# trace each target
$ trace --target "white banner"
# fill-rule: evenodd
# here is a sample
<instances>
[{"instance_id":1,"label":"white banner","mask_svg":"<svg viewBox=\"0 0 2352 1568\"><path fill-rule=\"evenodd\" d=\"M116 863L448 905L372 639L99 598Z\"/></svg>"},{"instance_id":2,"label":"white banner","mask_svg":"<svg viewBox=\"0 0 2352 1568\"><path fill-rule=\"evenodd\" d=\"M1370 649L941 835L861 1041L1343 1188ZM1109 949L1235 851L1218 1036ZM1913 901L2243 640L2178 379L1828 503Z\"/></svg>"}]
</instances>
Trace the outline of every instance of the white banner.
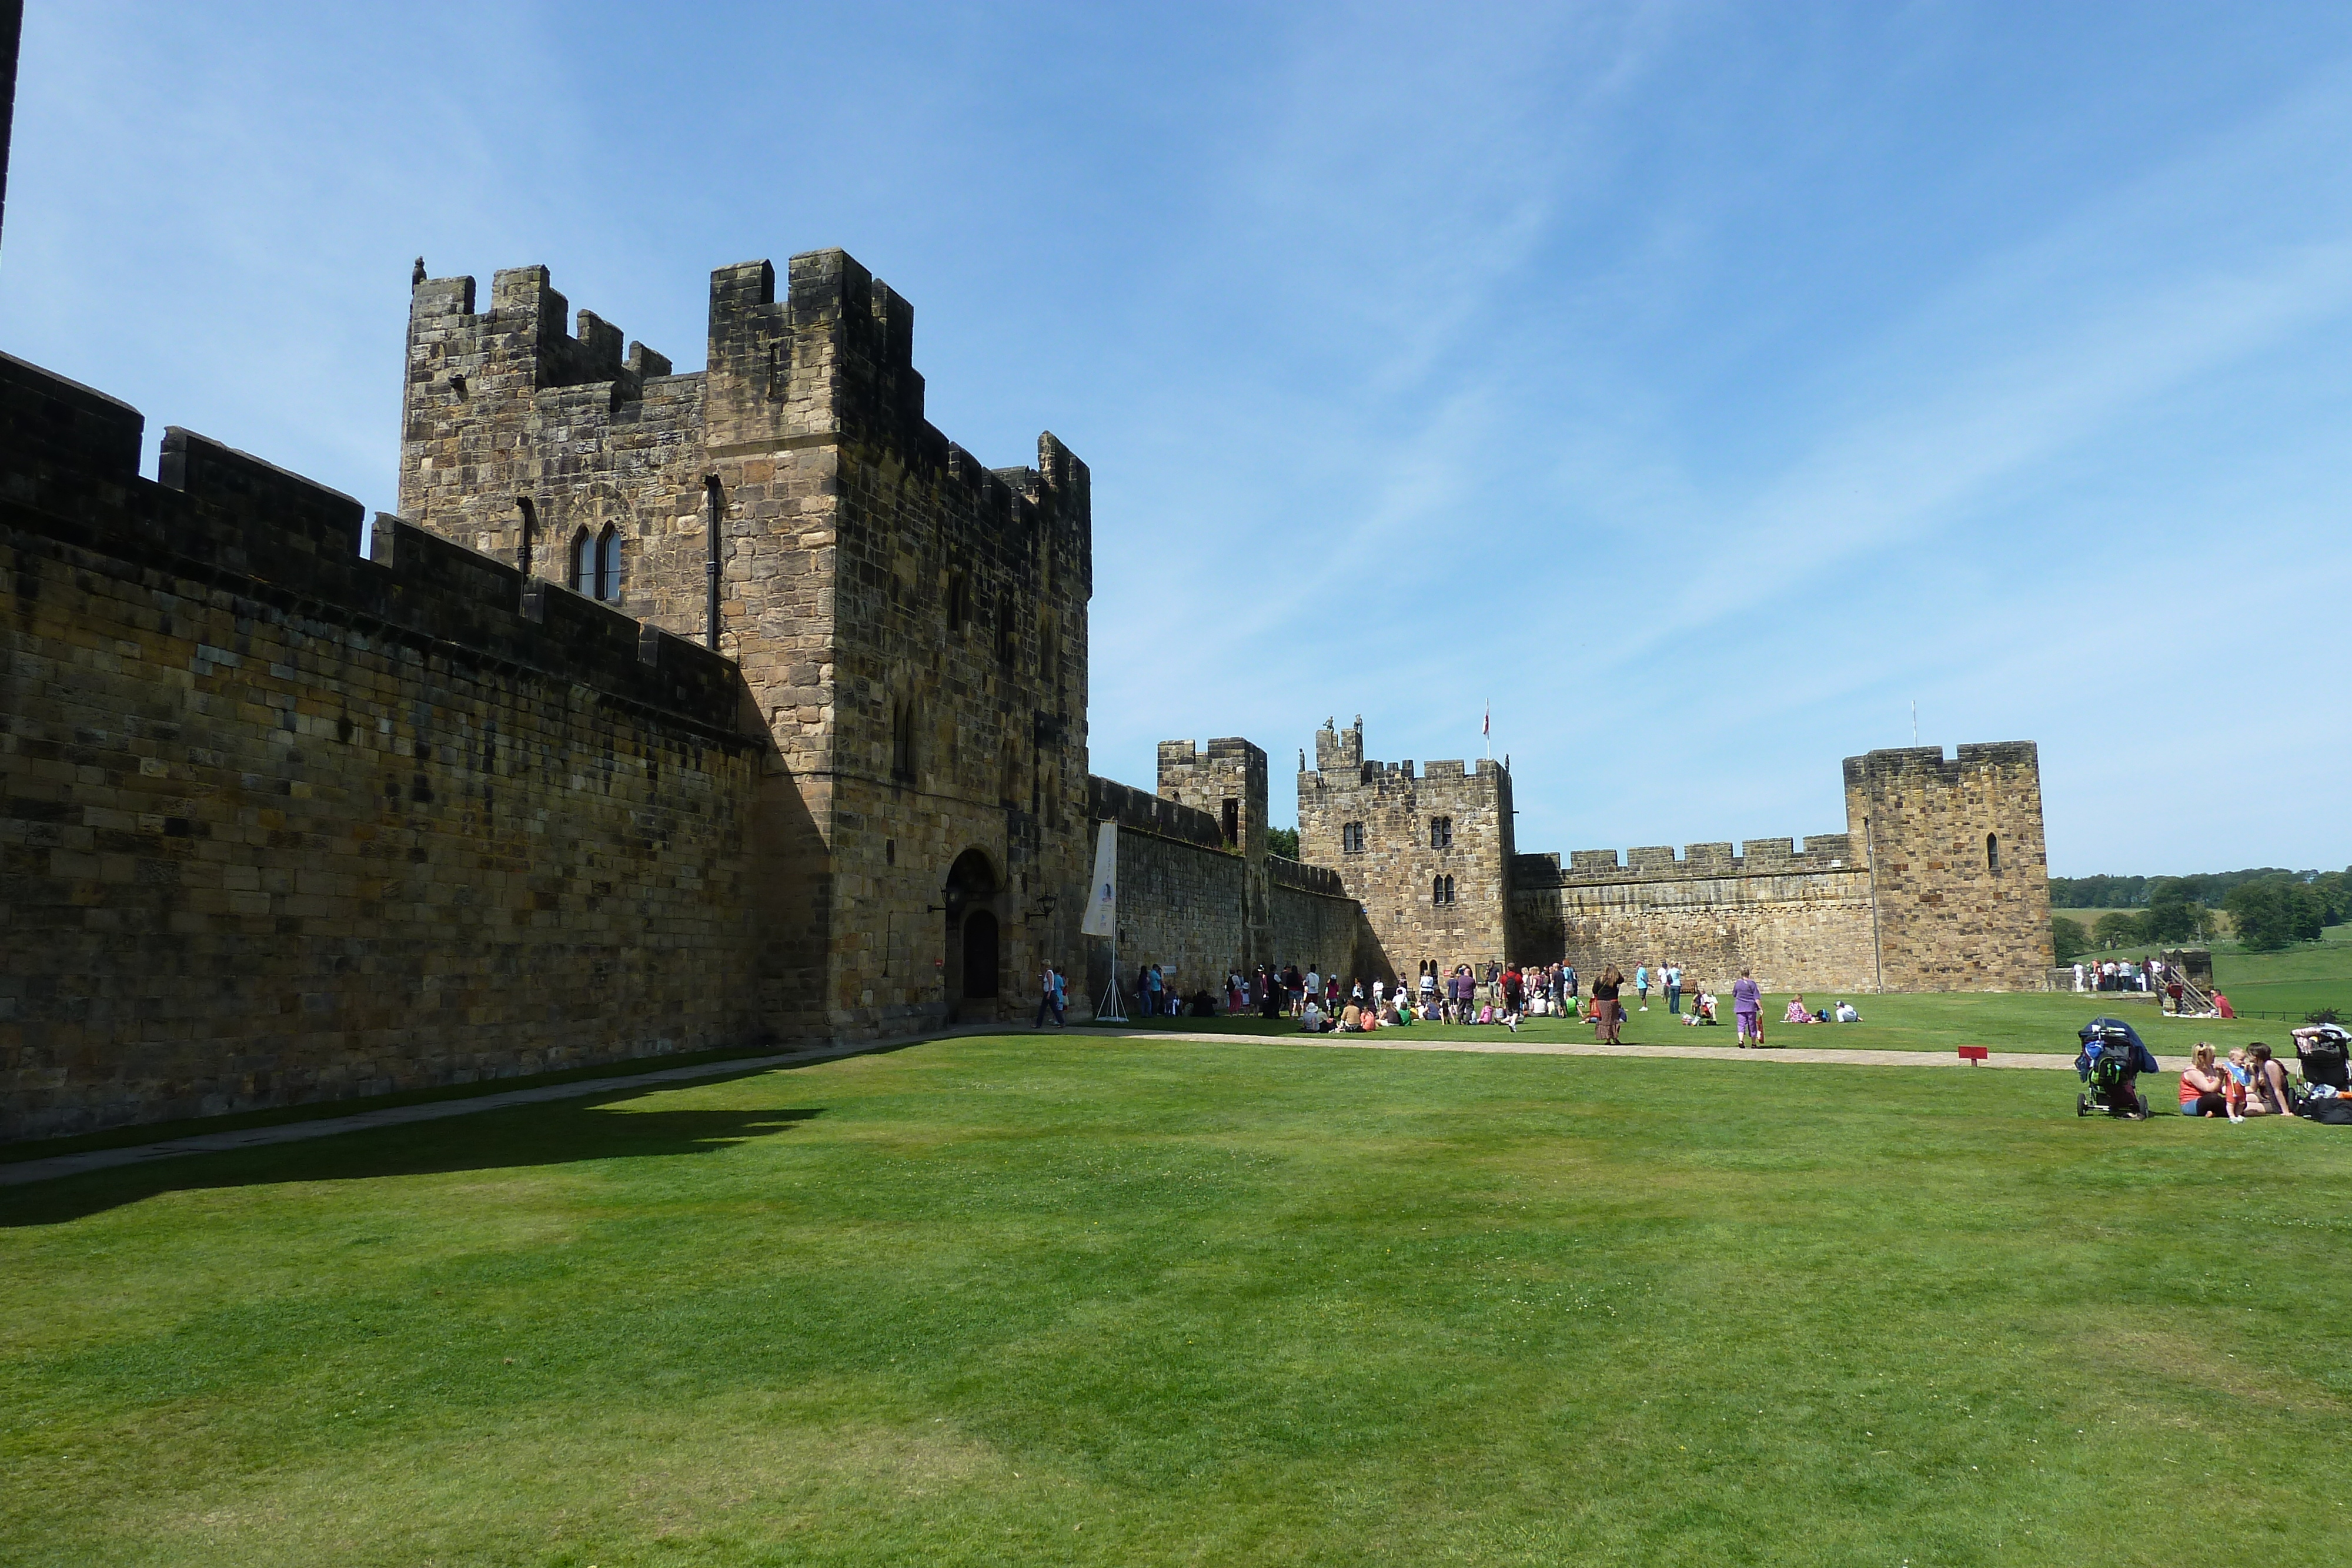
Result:
<instances>
[{"instance_id":1,"label":"white banner","mask_svg":"<svg viewBox=\"0 0 2352 1568\"><path fill-rule=\"evenodd\" d=\"M1100 824L1094 872L1086 913L1079 928L1081 935L1106 937L1114 937L1116 918L1118 844L1116 822L1107 821Z\"/></svg>"}]
</instances>

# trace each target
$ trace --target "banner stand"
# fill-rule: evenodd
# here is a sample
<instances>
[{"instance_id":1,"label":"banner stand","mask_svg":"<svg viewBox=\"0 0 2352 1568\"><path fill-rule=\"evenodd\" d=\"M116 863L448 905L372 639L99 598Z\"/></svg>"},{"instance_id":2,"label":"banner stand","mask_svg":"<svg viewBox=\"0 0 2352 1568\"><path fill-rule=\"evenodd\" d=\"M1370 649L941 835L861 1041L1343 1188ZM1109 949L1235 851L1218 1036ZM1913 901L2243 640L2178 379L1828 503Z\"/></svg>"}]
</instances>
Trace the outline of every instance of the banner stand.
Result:
<instances>
[{"instance_id":1,"label":"banner stand","mask_svg":"<svg viewBox=\"0 0 2352 1568\"><path fill-rule=\"evenodd\" d=\"M1097 1009L1095 1021L1098 1023L1125 1023L1130 1021L1125 1012L1119 987L1117 941L1115 932L1111 939L1110 981Z\"/></svg>"},{"instance_id":2,"label":"banner stand","mask_svg":"<svg viewBox=\"0 0 2352 1568\"><path fill-rule=\"evenodd\" d=\"M1099 825L1095 868L1087 911L1080 927L1081 935L1107 937L1110 944L1109 982L1097 1008L1095 1022L1128 1023L1118 982L1117 903L1118 831L1116 821L1105 821Z\"/></svg>"}]
</instances>

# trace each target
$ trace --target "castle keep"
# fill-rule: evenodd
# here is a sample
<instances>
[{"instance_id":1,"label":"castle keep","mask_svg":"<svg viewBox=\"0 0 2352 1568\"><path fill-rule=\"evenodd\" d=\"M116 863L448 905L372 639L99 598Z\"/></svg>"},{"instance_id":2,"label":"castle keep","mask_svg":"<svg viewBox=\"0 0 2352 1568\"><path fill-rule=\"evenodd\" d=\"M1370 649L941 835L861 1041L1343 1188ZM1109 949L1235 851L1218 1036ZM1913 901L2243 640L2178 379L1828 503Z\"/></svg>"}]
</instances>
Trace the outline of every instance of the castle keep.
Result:
<instances>
[{"instance_id":1,"label":"castle keep","mask_svg":"<svg viewBox=\"0 0 2352 1568\"><path fill-rule=\"evenodd\" d=\"M400 510L421 527L515 570L705 644L735 663L773 798L761 822L777 873L790 887L765 917L761 1019L779 1036L905 1031L994 998L1066 944L1085 852L1087 622L1092 569L1087 470L1049 434L1039 437L1036 466L991 471L925 422L909 304L842 251L796 256L782 279L764 260L711 275L707 370L687 374L585 309L567 330L567 305L541 267L500 271L480 311L472 278L419 280L412 295L403 415Z\"/></svg>"},{"instance_id":2,"label":"castle keep","mask_svg":"<svg viewBox=\"0 0 2352 1568\"><path fill-rule=\"evenodd\" d=\"M141 476L142 414L92 390L0 355L0 1139L439 1085L678 1051L894 1036L1033 1009L1043 962L1068 970L1079 1018L1111 978L1109 944L1076 936L1097 823L1119 825L1119 965L1162 964L1188 994L1262 962L1396 976L1422 962L1675 960L1712 982L1749 963L1769 987L1996 989L2036 984L2049 951L2036 754L2030 744L1875 753L1846 762L1847 832L1792 841L1527 856L1515 845L1508 765L1368 761L1361 727L1326 726L1297 779L1301 860L1269 853L1267 755L1244 738L1164 742L1149 791L1089 774L1086 713L1093 523L1087 466L1047 434L1032 466L988 469L925 421L908 303L838 250L714 272L705 370L687 373L555 292L544 267L499 272L484 304L469 277L413 281L400 437L399 515L367 519L358 502L185 430L165 431L155 480Z\"/></svg>"}]
</instances>

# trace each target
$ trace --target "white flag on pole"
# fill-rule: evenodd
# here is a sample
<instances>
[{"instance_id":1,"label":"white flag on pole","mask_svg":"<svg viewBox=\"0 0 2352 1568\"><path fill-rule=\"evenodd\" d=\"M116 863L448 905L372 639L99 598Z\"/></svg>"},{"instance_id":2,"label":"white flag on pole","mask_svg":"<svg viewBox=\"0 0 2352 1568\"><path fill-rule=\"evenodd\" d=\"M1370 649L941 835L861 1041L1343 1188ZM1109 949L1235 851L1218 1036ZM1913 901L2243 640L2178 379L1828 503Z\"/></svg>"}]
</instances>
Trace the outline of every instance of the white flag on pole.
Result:
<instances>
[{"instance_id":1,"label":"white flag on pole","mask_svg":"<svg viewBox=\"0 0 2352 1568\"><path fill-rule=\"evenodd\" d=\"M1116 822L1105 821L1099 828L1095 865L1086 914L1079 927L1081 935L1104 937L1114 936L1116 921L1118 843Z\"/></svg>"}]
</instances>

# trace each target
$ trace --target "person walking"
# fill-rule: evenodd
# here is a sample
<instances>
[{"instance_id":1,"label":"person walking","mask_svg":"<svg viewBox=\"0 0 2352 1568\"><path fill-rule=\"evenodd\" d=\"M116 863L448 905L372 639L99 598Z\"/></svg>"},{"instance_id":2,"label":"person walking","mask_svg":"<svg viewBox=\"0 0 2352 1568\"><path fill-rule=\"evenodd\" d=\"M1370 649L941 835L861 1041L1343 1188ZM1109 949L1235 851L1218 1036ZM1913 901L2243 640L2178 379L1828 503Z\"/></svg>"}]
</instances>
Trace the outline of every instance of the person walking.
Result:
<instances>
[{"instance_id":1,"label":"person walking","mask_svg":"<svg viewBox=\"0 0 2352 1568\"><path fill-rule=\"evenodd\" d=\"M1743 967L1733 988L1734 1009L1738 1032L1738 1046L1744 1049L1752 1045L1761 1048L1763 1041L1760 1019L1761 1009L1761 990L1753 978L1751 968Z\"/></svg>"},{"instance_id":2,"label":"person walking","mask_svg":"<svg viewBox=\"0 0 2352 1568\"><path fill-rule=\"evenodd\" d=\"M1633 983L1640 1001L1639 1010L1646 1011L1651 973L1646 962L1638 963Z\"/></svg>"},{"instance_id":3,"label":"person walking","mask_svg":"<svg viewBox=\"0 0 2352 1568\"><path fill-rule=\"evenodd\" d=\"M1619 1044L1623 1011L1620 998L1623 977L1612 964L1606 967L1593 981L1591 1019L1596 1029L1596 1043Z\"/></svg>"},{"instance_id":4,"label":"person walking","mask_svg":"<svg viewBox=\"0 0 2352 1568\"><path fill-rule=\"evenodd\" d=\"M1033 1028L1042 1028L1050 1013L1054 1016L1057 1024L1061 1023L1060 1010L1055 1004L1056 991L1056 974L1053 966L1048 963L1043 966L1039 978L1041 990L1040 1004Z\"/></svg>"},{"instance_id":5,"label":"person walking","mask_svg":"<svg viewBox=\"0 0 2352 1568\"><path fill-rule=\"evenodd\" d=\"M1677 964L1670 959L1664 965L1663 975L1666 1007L1670 1013L1679 1014L1682 990L1682 975Z\"/></svg>"}]
</instances>

